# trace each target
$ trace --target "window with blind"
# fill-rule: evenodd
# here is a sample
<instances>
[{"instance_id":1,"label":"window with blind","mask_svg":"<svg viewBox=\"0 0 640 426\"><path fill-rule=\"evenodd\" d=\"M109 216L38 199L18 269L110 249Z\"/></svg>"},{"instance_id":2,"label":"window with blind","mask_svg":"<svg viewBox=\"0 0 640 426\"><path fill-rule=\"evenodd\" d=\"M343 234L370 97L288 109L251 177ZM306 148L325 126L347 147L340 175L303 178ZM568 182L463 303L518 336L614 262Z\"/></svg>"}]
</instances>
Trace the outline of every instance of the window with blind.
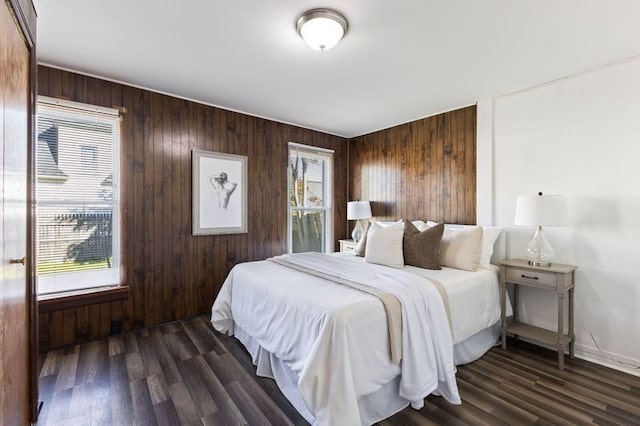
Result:
<instances>
[{"instance_id":1,"label":"window with blind","mask_svg":"<svg viewBox=\"0 0 640 426\"><path fill-rule=\"evenodd\" d=\"M290 143L289 147L288 188L289 195L288 234L288 252L295 253L312 251L321 252L329 252L332 247L332 218L331 211L333 202L332 185L332 173L333 151L325 149Z\"/></svg>"},{"instance_id":2,"label":"window with blind","mask_svg":"<svg viewBox=\"0 0 640 426\"><path fill-rule=\"evenodd\" d=\"M120 147L120 119L118 110L43 97L39 97L37 111L36 178L36 233L37 255L36 270L39 295L70 292L119 285L120 281L120 261L119 257L120 237L119 151Z\"/></svg>"}]
</instances>

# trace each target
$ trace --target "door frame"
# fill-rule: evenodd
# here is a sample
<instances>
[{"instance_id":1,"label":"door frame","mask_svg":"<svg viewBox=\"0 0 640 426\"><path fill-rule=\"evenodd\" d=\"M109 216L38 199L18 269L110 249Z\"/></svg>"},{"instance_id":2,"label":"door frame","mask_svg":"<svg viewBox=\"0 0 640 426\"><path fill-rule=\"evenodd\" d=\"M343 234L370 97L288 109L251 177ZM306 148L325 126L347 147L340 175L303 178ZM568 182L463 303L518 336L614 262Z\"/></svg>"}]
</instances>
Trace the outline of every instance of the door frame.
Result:
<instances>
[{"instance_id":1,"label":"door frame","mask_svg":"<svg viewBox=\"0 0 640 426\"><path fill-rule=\"evenodd\" d=\"M29 411L31 424L36 424L39 408L38 395L38 378L39 374L38 357L38 305L33 261L35 260L35 213L34 208L35 192L35 137L37 86L36 37L36 25L37 15L31 0L9 0L8 4L15 16L29 52L29 79L28 88L29 92L28 113L27 156L27 200L26 213L27 225L26 248L26 279L28 304L29 340Z\"/></svg>"}]
</instances>

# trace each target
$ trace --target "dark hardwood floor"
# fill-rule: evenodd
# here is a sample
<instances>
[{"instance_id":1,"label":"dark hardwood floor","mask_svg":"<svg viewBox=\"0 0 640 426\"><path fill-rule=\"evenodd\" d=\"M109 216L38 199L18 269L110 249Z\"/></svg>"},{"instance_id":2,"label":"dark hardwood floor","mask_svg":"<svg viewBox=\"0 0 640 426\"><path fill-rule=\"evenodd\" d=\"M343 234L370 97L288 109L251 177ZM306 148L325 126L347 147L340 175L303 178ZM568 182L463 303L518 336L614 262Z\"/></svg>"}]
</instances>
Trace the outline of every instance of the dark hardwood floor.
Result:
<instances>
[{"instance_id":1,"label":"dark hardwood floor","mask_svg":"<svg viewBox=\"0 0 640 426\"><path fill-rule=\"evenodd\" d=\"M250 357L236 340L213 332L206 316L168 324L48 352L44 359L40 377L40 398L44 403L38 425L227 425L239 424L264 425L306 424L279 391L273 380L256 377ZM463 404L456 407L435 396L426 397L424 409L418 411L407 408L379 425L487 425L640 424L640 378L579 360L567 360L565 372L557 370L555 353L520 342L510 343L508 352L494 348L479 360L458 369L457 378Z\"/></svg>"}]
</instances>

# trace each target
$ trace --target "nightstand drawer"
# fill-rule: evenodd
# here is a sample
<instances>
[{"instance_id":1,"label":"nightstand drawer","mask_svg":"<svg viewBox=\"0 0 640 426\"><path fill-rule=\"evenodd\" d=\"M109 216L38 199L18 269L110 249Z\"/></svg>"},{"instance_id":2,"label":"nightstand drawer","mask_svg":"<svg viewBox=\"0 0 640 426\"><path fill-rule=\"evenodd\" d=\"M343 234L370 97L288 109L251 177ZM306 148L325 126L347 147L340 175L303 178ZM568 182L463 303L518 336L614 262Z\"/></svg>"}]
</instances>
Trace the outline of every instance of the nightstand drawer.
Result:
<instances>
[{"instance_id":1,"label":"nightstand drawer","mask_svg":"<svg viewBox=\"0 0 640 426\"><path fill-rule=\"evenodd\" d=\"M342 251L345 252L354 251L356 250L356 246L352 244L344 244L342 247Z\"/></svg>"},{"instance_id":2,"label":"nightstand drawer","mask_svg":"<svg viewBox=\"0 0 640 426\"><path fill-rule=\"evenodd\" d=\"M339 240L340 244L340 251L343 252L351 252L356 250L357 248L358 243L357 243L352 240Z\"/></svg>"},{"instance_id":3,"label":"nightstand drawer","mask_svg":"<svg viewBox=\"0 0 640 426\"><path fill-rule=\"evenodd\" d=\"M512 267L506 269L506 281L508 282L529 285L535 285L555 288L557 284L557 277L556 273L550 272L536 271L529 269L521 269Z\"/></svg>"}]
</instances>

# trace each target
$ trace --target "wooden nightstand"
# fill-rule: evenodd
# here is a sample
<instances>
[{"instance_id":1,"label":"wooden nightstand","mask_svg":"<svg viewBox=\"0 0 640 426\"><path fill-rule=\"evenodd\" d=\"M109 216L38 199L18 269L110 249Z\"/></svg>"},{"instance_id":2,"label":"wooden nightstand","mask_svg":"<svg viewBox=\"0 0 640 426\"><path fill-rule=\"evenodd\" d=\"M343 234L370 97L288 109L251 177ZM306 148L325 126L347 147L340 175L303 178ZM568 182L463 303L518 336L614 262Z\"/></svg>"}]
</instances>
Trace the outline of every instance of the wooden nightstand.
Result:
<instances>
[{"instance_id":1,"label":"wooden nightstand","mask_svg":"<svg viewBox=\"0 0 640 426\"><path fill-rule=\"evenodd\" d=\"M341 239L340 241L339 239L340 247L340 252L344 252L355 251L357 247L358 243L351 239Z\"/></svg>"},{"instance_id":2,"label":"wooden nightstand","mask_svg":"<svg viewBox=\"0 0 640 426\"><path fill-rule=\"evenodd\" d=\"M574 345L575 341L574 328L574 291L575 287L574 276L575 266L558 264L553 264L548 267L538 267L529 265L527 260L515 259L501 261L500 279L501 287L502 319L502 348L506 351L506 334L508 333L557 348L559 369L564 371L564 351L568 345L570 358L574 359ZM556 331L548 330L523 323L518 318L518 285L523 285L542 289L555 291L557 295L558 307L558 322ZM507 325L506 310L506 301L507 283L512 284L514 289L513 312L513 321ZM568 332L564 333L564 314L565 298L568 294Z\"/></svg>"}]
</instances>

